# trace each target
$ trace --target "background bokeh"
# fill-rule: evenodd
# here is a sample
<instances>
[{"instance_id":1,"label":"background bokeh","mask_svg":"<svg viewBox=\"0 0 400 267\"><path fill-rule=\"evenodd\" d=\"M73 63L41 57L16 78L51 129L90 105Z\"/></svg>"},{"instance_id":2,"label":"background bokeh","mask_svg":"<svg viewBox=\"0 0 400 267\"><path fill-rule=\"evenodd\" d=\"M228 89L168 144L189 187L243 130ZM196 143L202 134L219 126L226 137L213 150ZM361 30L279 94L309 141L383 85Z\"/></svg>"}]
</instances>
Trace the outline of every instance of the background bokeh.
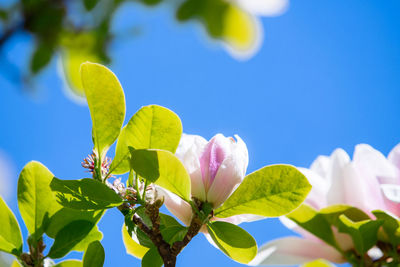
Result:
<instances>
[{"instance_id":1,"label":"background bokeh","mask_svg":"<svg viewBox=\"0 0 400 267\"><path fill-rule=\"evenodd\" d=\"M320 154L330 154L336 147L343 147L350 155L357 143L367 143L386 154L400 141L400 74L400 1L331 0L327 1L305 0L290 2L289 10L279 17L263 18L264 42L258 53L247 61L236 61L217 43L209 40L196 23L178 24L166 5L150 8L132 3L120 8L112 23L112 31L122 31L127 27L138 26L141 30L139 35L112 43L108 51L114 62L109 66L119 78L125 91L127 106L127 121L142 105L157 104L170 108L181 117L185 132L210 138L218 132L228 135L239 134L248 146L250 158L248 173L268 164L285 163L307 167ZM33 93L22 90L7 78L7 66L1 66L0 81L0 160L9 163L0 165L0 192L23 224L17 209L16 192L17 174L29 160L40 160L58 177L66 179L80 178L87 175L80 165L81 159L91 152L91 123L88 108L71 101L63 91L65 84L57 69L58 61L55 57L46 69L34 79L38 89ZM104 236L102 243L106 251L106 266L141 266L138 260L126 254L120 235L122 219L118 211L110 209L99 224ZM209 244L203 236L199 234L178 258L178 266L239 266ZM254 236L260 245L269 240L292 234L276 218L243 225ZM7 42L4 55L21 65L31 52L31 35L19 34ZM82 257L77 253L71 253L70 257Z\"/></svg>"}]
</instances>

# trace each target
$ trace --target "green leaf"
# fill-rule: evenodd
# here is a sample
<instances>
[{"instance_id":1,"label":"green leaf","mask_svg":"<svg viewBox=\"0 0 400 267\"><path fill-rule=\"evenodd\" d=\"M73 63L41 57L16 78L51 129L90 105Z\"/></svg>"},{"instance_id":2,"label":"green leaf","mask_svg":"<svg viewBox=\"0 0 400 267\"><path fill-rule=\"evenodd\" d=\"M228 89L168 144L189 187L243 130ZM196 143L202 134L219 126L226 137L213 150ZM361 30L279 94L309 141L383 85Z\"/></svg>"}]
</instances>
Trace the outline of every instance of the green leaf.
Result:
<instances>
[{"instance_id":1,"label":"green leaf","mask_svg":"<svg viewBox=\"0 0 400 267\"><path fill-rule=\"evenodd\" d=\"M385 221L380 220L367 220L358 222L354 222L345 215L339 215L339 230L340 232L349 234L352 238L355 246L355 248L360 255L364 255L367 251L375 245L377 241L377 234L380 227Z\"/></svg>"},{"instance_id":2,"label":"green leaf","mask_svg":"<svg viewBox=\"0 0 400 267\"><path fill-rule=\"evenodd\" d=\"M374 210L376 211L372 211L376 218L385 222L383 224L382 226L384 231L386 235L386 240L390 241L391 244L395 247L397 247L400 243L400 222L396 218L389 214L384 211L378 210Z\"/></svg>"},{"instance_id":3,"label":"green leaf","mask_svg":"<svg viewBox=\"0 0 400 267\"><path fill-rule=\"evenodd\" d=\"M234 260L244 264L248 263L256 256L257 252L257 246L256 242L252 236L243 229L233 224L225 222L219 221L214 221L207 225L208 232L213 240L220 249L228 256Z\"/></svg>"},{"instance_id":4,"label":"green leaf","mask_svg":"<svg viewBox=\"0 0 400 267\"><path fill-rule=\"evenodd\" d=\"M82 240L90 233L90 231L94 228L95 224L89 221L80 220L78 221L74 221L70 223L61 229L57 234L54 242L49 252L49 257L55 259L64 257L68 253Z\"/></svg>"},{"instance_id":5,"label":"green leaf","mask_svg":"<svg viewBox=\"0 0 400 267\"><path fill-rule=\"evenodd\" d=\"M109 69L102 65L88 62L81 64L81 73L82 83L90 111L93 127L92 132L94 145L94 149L99 157L99 158L103 158L109 148L117 138L120 132L125 116L125 98L123 90L117 78Z\"/></svg>"},{"instance_id":6,"label":"green leaf","mask_svg":"<svg viewBox=\"0 0 400 267\"><path fill-rule=\"evenodd\" d=\"M185 227L180 225L181 226L168 226L161 230L161 233L163 237L163 239L171 245L175 242L178 241L182 241L188 230L189 229Z\"/></svg>"},{"instance_id":7,"label":"green leaf","mask_svg":"<svg viewBox=\"0 0 400 267\"><path fill-rule=\"evenodd\" d=\"M84 2L85 9L88 11L92 10L97 4L100 1L98 0L86 0L82 1Z\"/></svg>"},{"instance_id":8,"label":"green leaf","mask_svg":"<svg viewBox=\"0 0 400 267\"><path fill-rule=\"evenodd\" d=\"M0 250L18 256L22 253L22 235L20 230L19 225L14 215L2 198L0 196L0 220L1 224L0 231Z\"/></svg>"},{"instance_id":9,"label":"green leaf","mask_svg":"<svg viewBox=\"0 0 400 267\"><path fill-rule=\"evenodd\" d=\"M47 65L50 61L52 57L54 51L53 47L48 44L43 42L38 44L32 56L31 63L31 69L32 73L36 74L37 73Z\"/></svg>"},{"instance_id":10,"label":"green leaf","mask_svg":"<svg viewBox=\"0 0 400 267\"><path fill-rule=\"evenodd\" d=\"M16 260L14 260L11 266L12 267L24 267Z\"/></svg>"},{"instance_id":11,"label":"green leaf","mask_svg":"<svg viewBox=\"0 0 400 267\"><path fill-rule=\"evenodd\" d=\"M50 185L52 191L57 192L57 196L59 203L65 207L81 210L101 210L119 206L123 202L120 196L106 185L94 179L86 178L79 180L61 180L54 177Z\"/></svg>"},{"instance_id":12,"label":"green leaf","mask_svg":"<svg viewBox=\"0 0 400 267\"><path fill-rule=\"evenodd\" d=\"M309 262L301 266L304 267L334 267L334 265L324 260L314 260L316 261Z\"/></svg>"},{"instance_id":13,"label":"green leaf","mask_svg":"<svg viewBox=\"0 0 400 267\"><path fill-rule=\"evenodd\" d=\"M122 174L128 172L130 169L129 161L130 155L128 148L130 146L136 149L160 149L169 151L175 153L182 134L182 125L179 117L173 112L167 108L155 105L151 105L143 107L131 118L126 126L122 130L117 142L115 157L110 168L114 174Z\"/></svg>"},{"instance_id":14,"label":"green leaf","mask_svg":"<svg viewBox=\"0 0 400 267\"><path fill-rule=\"evenodd\" d=\"M20 174L18 182L18 203L20 212L27 228L30 234L35 235L37 239L42 235L48 222L50 217L62 207L57 203L56 198L50 188L50 184L54 176L45 166L38 162L32 161L27 164L23 169Z\"/></svg>"},{"instance_id":15,"label":"green leaf","mask_svg":"<svg viewBox=\"0 0 400 267\"><path fill-rule=\"evenodd\" d=\"M176 219L171 216L170 216L166 214L160 213L159 215L160 217L161 227L181 226L182 226Z\"/></svg>"},{"instance_id":16,"label":"green leaf","mask_svg":"<svg viewBox=\"0 0 400 267\"><path fill-rule=\"evenodd\" d=\"M336 242L332 229L331 225L327 219L324 215L319 213L311 207L303 203L301 206L286 216L292 220L301 227L311 233L318 237L322 240L336 248L339 248Z\"/></svg>"},{"instance_id":17,"label":"green leaf","mask_svg":"<svg viewBox=\"0 0 400 267\"><path fill-rule=\"evenodd\" d=\"M84 254L83 261L83 267L102 267L104 263L105 257L105 252L103 247L99 241L95 241L91 243L90 244Z\"/></svg>"},{"instance_id":18,"label":"green leaf","mask_svg":"<svg viewBox=\"0 0 400 267\"><path fill-rule=\"evenodd\" d=\"M222 218L243 214L252 214L270 217L280 216L288 213L299 206L304 200L311 189L311 186L305 176L294 167L287 165L273 165L265 167L246 176L241 184L235 191L224 203L224 204L215 210L215 216Z\"/></svg>"},{"instance_id":19,"label":"green leaf","mask_svg":"<svg viewBox=\"0 0 400 267\"><path fill-rule=\"evenodd\" d=\"M150 250L146 247L139 244L139 241L135 235L130 236L125 226L126 225L123 225L122 230L122 234L123 242L125 246L126 250L126 253L131 255L137 258L142 259L145 254Z\"/></svg>"},{"instance_id":20,"label":"green leaf","mask_svg":"<svg viewBox=\"0 0 400 267\"><path fill-rule=\"evenodd\" d=\"M342 204L338 204L336 205L332 205L321 209L319 212L320 213L326 218L329 223L337 227L339 226L339 216L343 214L350 219L355 222L366 220L370 219L370 218L366 213L359 209L358 208L347 205Z\"/></svg>"},{"instance_id":21,"label":"green leaf","mask_svg":"<svg viewBox=\"0 0 400 267\"><path fill-rule=\"evenodd\" d=\"M144 267L160 267L163 265L163 261L157 250L157 248L153 246L144 256L142 260L141 266Z\"/></svg>"},{"instance_id":22,"label":"green leaf","mask_svg":"<svg viewBox=\"0 0 400 267\"><path fill-rule=\"evenodd\" d=\"M55 267L81 267L83 266L81 261L75 260L66 260L68 261L64 261L59 263L54 266Z\"/></svg>"},{"instance_id":23,"label":"green leaf","mask_svg":"<svg viewBox=\"0 0 400 267\"><path fill-rule=\"evenodd\" d=\"M93 222L91 223L95 224L98 222L104 213L104 211L83 211L72 209L67 208L63 208L60 210L51 217L48 227L46 229L46 233L50 238L55 238L58 232L70 223L81 220ZM74 246L71 250L80 251L84 251L91 242L102 239L103 235L98 229L97 225L90 231L88 235L84 237L81 241Z\"/></svg>"},{"instance_id":24,"label":"green leaf","mask_svg":"<svg viewBox=\"0 0 400 267\"><path fill-rule=\"evenodd\" d=\"M169 151L148 149L141 149L137 150L131 149L131 165L135 172L142 177L176 194L186 201L190 201L191 189L191 182L190 177L180 160Z\"/></svg>"}]
</instances>

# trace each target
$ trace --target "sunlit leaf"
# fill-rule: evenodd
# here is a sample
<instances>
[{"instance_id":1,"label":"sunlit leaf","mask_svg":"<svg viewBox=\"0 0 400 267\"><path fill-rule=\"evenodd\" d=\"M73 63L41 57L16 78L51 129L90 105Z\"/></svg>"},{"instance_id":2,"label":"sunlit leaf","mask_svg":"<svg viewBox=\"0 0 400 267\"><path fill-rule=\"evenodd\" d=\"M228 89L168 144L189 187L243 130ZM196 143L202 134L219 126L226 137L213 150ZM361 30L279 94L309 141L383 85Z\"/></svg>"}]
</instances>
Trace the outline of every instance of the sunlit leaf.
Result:
<instances>
[{"instance_id":1,"label":"sunlit leaf","mask_svg":"<svg viewBox=\"0 0 400 267\"><path fill-rule=\"evenodd\" d=\"M81 73L82 83L90 111L93 127L92 132L94 145L94 149L102 159L108 149L114 142L117 138L120 132L125 116L125 98L123 90L116 76L108 69L103 65L87 62L81 65Z\"/></svg>"},{"instance_id":2,"label":"sunlit leaf","mask_svg":"<svg viewBox=\"0 0 400 267\"><path fill-rule=\"evenodd\" d=\"M1 222L0 231L0 250L18 256L22 253L22 235L20 230L19 225L14 215L2 198L0 196L0 224Z\"/></svg>"},{"instance_id":3,"label":"sunlit leaf","mask_svg":"<svg viewBox=\"0 0 400 267\"><path fill-rule=\"evenodd\" d=\"M304 267L334 267L334 265L324 260L314 260L316 261L309 262L301 266Z\"/></svg>"},{"instance_id":4,"label":"sunlit leaf","mask_svg":"<svg viewBox=\"0 0 400 267\"><path fill-rule=\"evenodd\" d=\"M223 218L241 214L252 214L270 217L280 216L288 213L300 205L304 200L311 189L311 186L305 176L294 167L287 165L273 165L265 167L246 176L241 184L234 192L224 203L224 204L215 210L215 216Z\"/></svg>"},{"instance_id":5,"label":"sunlit leaf","mask_svg":"<svg viewBox=\"0 0 400 267\"><path fill-rule=\"evenodd\" d=\"M395 247L400 244L400 222L395 218L391 215L385 212L385 211L376 210L371 212L376 216L376 218L385 222L383 224L382 226L386 234L386 238L391 241L390 242Z\"/></svg>"},{"instance_id":6,"label":"sunlit leaf","mask_svg":"<svg viewBox=\"0 0 400 267\"><path fill-rule=\"evenodd\" d=\"M234 260L243 263L248 263L256 256L257 252L257 246L256 242L252 236L244 230L238 226L225 222L219 221L215 221L206 226L211 237L218 247L228 256Z\"/></svg>"},{"instance_id":7,"label":"sunlit leaf","mask_svg":"<svg viewBox=\"0 0 400 267\"><path fill-rule=\"evenodd\" d=\"M130 236L125 226L126 225L123 225L122 230L122 236L124 244L126 249L126 253L127 253L137 258L142 259L149 249L149 248L143 246L139 244L139 240L137 239L135 235Z\"/></svg>"},{"instance_id":8,"label":"sunlit leaf","mask_svg":"<svg viewBox=\"0 0 400 267\"><path fill-rule=\"evenodd\" d=\"M58 200L64 207L82 210L101 210L111 208L122 204L122 198L118 195L105 184L94 179L86 178L79 180L61 180L54 177L50 185L51 190L57 193Z\"/></svg>"},{"instance_id":9,"label":"sunlit leaf","mask_svg":"<svg viewBox=\"0 0 400 267\"><path fill-rule=\"evenodd\" d=\"M190 177L180 160L169 151L147 149L141 149L137 150L131 149L131 165L137 174L151 182L152 182L176 194L186 201L190 201L191 187L191 182Z\"/></svg>"},{"instance_id":10,"label":"sunlit leaf","mask_svg":"<svg viewBox=\"0 0 400 267\"><path fill-rule=\"evenodd\" d=\"M126 126L122 130L117 142L115 157L110 169L116 174L120 174L128 172L130 168L129 163L129 159L130 155L128 147L130 146L136 149L160 149L169 151L174 153L179 143L182 133L182 125L180 119L175 113L168 109L157 105L144 106L131 118Z\"/></svg>"},{"instance_id":11,"label":"sunlit leaf","mask_svg":"<svg viewBox=\"0 0 400 267\"><path fill-rule=\"evenodd\" d=\"M23 169L20 174L18 182L18 204L21 215L30 234L35 234L38 239L41 236L52 215L63 207L58 204L54 195L50 188L50 184L54 176L45 166L38 162L32 161L27 164Z\"/></svg>"}]
</instances>

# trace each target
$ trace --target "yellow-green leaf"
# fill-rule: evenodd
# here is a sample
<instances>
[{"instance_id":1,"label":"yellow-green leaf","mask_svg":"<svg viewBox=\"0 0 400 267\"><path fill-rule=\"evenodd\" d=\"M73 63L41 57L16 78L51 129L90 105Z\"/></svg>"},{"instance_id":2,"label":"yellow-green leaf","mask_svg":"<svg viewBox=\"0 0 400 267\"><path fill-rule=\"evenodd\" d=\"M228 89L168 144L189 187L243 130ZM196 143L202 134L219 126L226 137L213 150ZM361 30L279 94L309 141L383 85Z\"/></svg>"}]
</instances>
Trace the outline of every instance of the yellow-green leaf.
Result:
<instances>
[{"instance_id":1,"label":"yellow-green leaf","mask_svg":"<svg viewBox=\"0 0 400 267\"><path fill-rule=\"evenodd\" d=\"M0 250L18 256L22 253L22 237L19 225L14 215L2 198L0 196L0 225L1 223L0 230Z\"/></svg>"},{"instance_id":2,"label":"yellow-green leaf","mask_svg":"<svg viewBox=\"0 0 400 267\"><path fill-rule=\"evenodd\" d=\"M122 236L124 244L126 249L126 253L127 253L137 258L142 259L149 249L149 248L143 246L139 244L139 242L136 238L136 236L130 236L127 230L125 225L123 225L122 230Z\"/></svg>"},{"instance_id":3,"label":"yellow-green leaf","mask_svg":"<svg viewBox=\"0 0 400 267\"><path fill-rule=\"evenodd\" d=\"M81 75L82 83L90 111L93 127L92 131L94 147L101 159L105 155L108 149L114 142L117 138L120 132L125 116L125 98L123 90L116 76L109 69L102 65L88 62L81 64Z\"/></svg>"},{"instance_id":4,"label":"yellow-green leaf","mask_svg":"<svg viewBox=\"0 0 400 267\"><path fill-rule=\"evenodd\" d=\"M129 161L130 154L128 147L130 146L136 149L160 149L169 151L174 153L179 143L182 133L182 125L179 117L173 112L167 108L155 105L150 105L141 108L129 121L127 125L122 130L117 142L115 157L110 169L116 174L122 174L128 172L130 168Z\"/></svg>"}]
</instances>

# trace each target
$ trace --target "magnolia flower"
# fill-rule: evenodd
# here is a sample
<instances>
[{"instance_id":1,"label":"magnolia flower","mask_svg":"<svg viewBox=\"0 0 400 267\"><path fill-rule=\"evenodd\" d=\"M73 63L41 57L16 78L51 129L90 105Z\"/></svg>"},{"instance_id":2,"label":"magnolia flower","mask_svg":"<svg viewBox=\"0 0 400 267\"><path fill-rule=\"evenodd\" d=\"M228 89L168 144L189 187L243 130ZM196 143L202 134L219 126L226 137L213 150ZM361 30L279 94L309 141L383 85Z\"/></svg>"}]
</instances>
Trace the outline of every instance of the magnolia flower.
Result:
<instances>
[{"instance_id":1,"label":"magnolia flower","mask_svg":"<svg viewBox=\"0 0 400 267\"><path fill-rule=\"evenodd\" d=\"M356 145L352 161L344 150L338 148L329 156L320 156L314 161L309 169L303 168L298 168L309 180L312 185L312 190L304 202L317 210L335 204L347 204L358 208L373 217L371 211L378 209L384 210L399 215L399 205L396 212L392 204L384 195L381 189L381 183L393 183L400 184L400 169L395 168L394 162L400 163L400 147L395 148L388 160L379 152L365 144ZM261 247L258 254L251 264L256 265L289 265L300 264L321 258L338 263L346 262L340 252L333 248L285 217L280 220L289 228L300 234L304 238L290 237L275 240ZM339 233L337 229L333 229L337 242L344 252L354 247L352 240L348 234Z\"/></svg>"},{"instance_id":2,"label":"magnolia flower","mask_svg":"<svg viewBox=\"0 0 400 267\"><path fill-rule=\"evenodd\" d=\"M214 209L220 206L230 195L242 181L245 175L248 163L248 153L246 145L239 136L235 135L236 140L230 137L228 138L221 134L217 134L208 142L202 137L195 135L189 135L183 134L179 145L175 154L181 161L190 175L191 181L191 191L192 197L204 202L210 203ZM192 208L188 203L172 193L165 191L165 204L169 211L181 220L184 224L189 225L192 217ZM250 221L258 218L258 216L246 215L241 215L223 219L236 224L246 221Z\"/></svg>"}]
</instances>

